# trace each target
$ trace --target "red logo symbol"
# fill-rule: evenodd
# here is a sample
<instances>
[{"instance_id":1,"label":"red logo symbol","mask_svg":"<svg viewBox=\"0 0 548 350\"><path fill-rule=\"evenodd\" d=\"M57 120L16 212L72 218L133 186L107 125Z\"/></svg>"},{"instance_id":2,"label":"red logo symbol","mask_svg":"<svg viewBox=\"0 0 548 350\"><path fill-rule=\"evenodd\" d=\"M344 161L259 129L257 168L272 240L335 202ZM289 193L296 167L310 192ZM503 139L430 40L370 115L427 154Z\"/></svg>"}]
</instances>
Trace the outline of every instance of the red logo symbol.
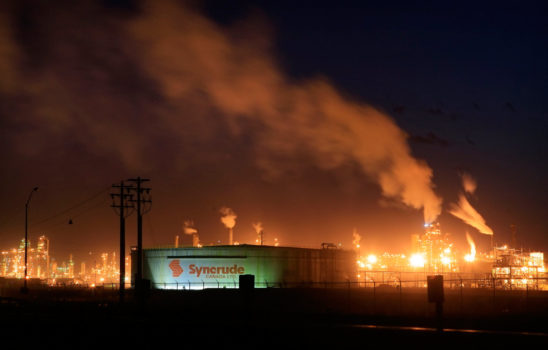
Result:
<instances>
[{"instance_id":1,"label":"red logo symbol","mask_svg":"<svg viewBox=\"0 0 548 350\"><path fill-rule=\"evenodd\" d=\"M171 268L173 277L179 277L183 272L184 271L182 267L180 266L179 261L180 260L172 260L169 266Z\"/></svg>"}]
</instances>

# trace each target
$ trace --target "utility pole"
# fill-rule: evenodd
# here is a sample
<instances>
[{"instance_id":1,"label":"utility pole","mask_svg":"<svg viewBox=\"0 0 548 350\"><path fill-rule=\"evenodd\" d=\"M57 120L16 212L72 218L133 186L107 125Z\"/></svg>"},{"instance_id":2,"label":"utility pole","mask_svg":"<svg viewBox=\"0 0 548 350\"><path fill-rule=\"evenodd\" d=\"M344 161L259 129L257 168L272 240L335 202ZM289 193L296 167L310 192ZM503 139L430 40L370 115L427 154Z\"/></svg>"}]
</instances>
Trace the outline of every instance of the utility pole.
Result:
<instances>
[{"instance_id":1,"label":"utility pole","mask_svg":"<svg viewBox=\"0 0 548 350\"><path fill-rule=\"evenodd\" d=\"M131 214L130 209L133 209L133 205L127 203L131 203L132 196L128 191L133 187L130 185L125 185L123 180L118 184L111 185L115 189L119 189L119 193L111 193L111 197L113 201L112 207L120 217L120 250L119 257L120 259L119 294L120 303L123 303L125 290L125 218ZM117 203L116 199L120 199Z\"/></svg>"},{"instance_id":2,"label":"utility pole","mask_svg":"<svg viewBox=\"0 0 548 350\"><path fill-rule=\"evenodd\" d=\"M30 201L34 192L38 191L38 187L34 187L32 191L30 193L26 202L25 207L25 229L24 252L24 265L25 263L24 272L24 284L21 290L22 293L24 294L28 292L27 282L28 274L28 266L27 262L28 250L28 243L29 245L28 238L28 209Z\"/></svg>"},{"instance_id":3,"label":"utility pole","mask_svg":"<svg viewBox=\"0 0 548 350\"><path fill-rule=\"evenodd\" d=\"M142 290L143 285L143 265L142 258L143 260L142 245L142 217L146 212L150 211L151 205L146 205L152 202L150 195L150 188L142 187L142 183L150 181L150 179L138 178L128 179L128 181L136 183L134 187L132 186L131 190L136 192L137 199L131 199L131 203L136 203L137 219L137 271L135 281L136 290Z\"/></svg>"}]
</instances>

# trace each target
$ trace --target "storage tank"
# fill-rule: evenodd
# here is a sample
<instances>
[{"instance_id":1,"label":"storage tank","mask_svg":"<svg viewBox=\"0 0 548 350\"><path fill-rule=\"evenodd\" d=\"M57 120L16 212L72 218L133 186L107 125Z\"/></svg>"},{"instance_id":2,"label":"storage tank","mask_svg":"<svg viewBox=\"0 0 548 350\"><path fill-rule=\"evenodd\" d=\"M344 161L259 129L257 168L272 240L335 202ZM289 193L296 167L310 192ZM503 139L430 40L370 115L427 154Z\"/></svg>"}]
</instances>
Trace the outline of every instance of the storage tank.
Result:
<instances>
[{"instance_id":1,"label":"storage tank","mask_svg":"<svg viewBox=\"0 0 548 350\"><path fill-rule=\"evenodd\" d=\"M246 274L251 274L255 276L255 287L300 287L305 286L316 287L329 285L334 286L353 279L356 274L356 256L354 252L340 249L334 249L332 245L324 245L322 249L249 245L218 246L171 248L155 248L143 250L143 278L150 279L152 288L166 289L238 288L239 275ZM132 257L132 261L136 261L136 257ZM133 269L132 276L136 273ZM132 250L133 255L137 252Z\"/></svg>"}]
</instances>

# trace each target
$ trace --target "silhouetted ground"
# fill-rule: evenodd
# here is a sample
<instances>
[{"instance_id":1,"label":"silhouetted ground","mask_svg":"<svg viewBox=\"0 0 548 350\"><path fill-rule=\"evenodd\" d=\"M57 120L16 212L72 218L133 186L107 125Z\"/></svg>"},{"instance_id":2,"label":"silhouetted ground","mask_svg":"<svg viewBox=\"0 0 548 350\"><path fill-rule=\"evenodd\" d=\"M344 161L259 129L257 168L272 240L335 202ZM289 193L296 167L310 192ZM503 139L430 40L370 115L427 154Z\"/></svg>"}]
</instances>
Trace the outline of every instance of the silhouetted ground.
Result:
<instances>
[{"instance_id":1,"label":"silhouetted ground","mask_svg":"<svg viewBox=\"0 0 548 350\"><path fill-rule=\"evenodd\" d=\"M445 332L437 332L432 305L426 303L425 289L407 290L389 289L372 291L363 289L258 289L248 293L238 290L213 289L201 291L150 291L142 300L129 291L125 303L120 305L115 291L78 289L41 288L32 290L26 295L21 295L18 290L2 290L0 306L0 331L3 339L66 348L94 347L112 345L121 341L126 345L143 345L147 348L162 346L197 346L230 345L239 347L326 346L341 348L360 346L366 348L379 348L397 345L426 348L504 348L512 344L548 344L548 293L544 292L498 291L493 300L491 290L464 290L460 293L446 292L446 315L443 325Z\"/></svg>"}]
</instances>

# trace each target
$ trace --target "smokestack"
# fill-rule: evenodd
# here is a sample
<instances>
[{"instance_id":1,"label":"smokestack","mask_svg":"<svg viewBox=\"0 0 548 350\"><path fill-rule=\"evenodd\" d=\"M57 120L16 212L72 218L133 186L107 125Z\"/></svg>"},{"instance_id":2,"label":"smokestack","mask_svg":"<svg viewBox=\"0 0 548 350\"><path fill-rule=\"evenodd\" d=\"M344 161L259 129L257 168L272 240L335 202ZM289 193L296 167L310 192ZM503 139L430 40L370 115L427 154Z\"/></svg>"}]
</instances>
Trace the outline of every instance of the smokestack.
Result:
<instances>
[{"instance_id":1,"label":"smokestack","mask_svg":"<svg viewBox=\"0 0 548 350\"><path fill-rule=\"evenodd\" d=\"M193 247L199 247L201 246L199 242L199 237L197 233L196 233L192 235L193 243Z\"/></svg>"},{"instance_id":2,"label":"smokestack","mask_svg":"<svg viewBox=\"0 0 548 350\"><path fill-rule=\"evenodd\" d=\"M236 220L237 216L231 208L226 207L222 207L220 210L221 215L222 215L220 219L221 221L229 231L229 245L233 245L233 229L236 223Z\"/></svg>"},{"instance_id":3,"label":"smokestack","mask_svg":"<svg viewBox=\"0 0 548 350\"><path fill-rule=\"evenodd\" d=\"M178 248L179 244L179 235L176 235L175 238L175 248Z\"/></svg>"},{"instance_id":4,"label":"smokestack","mask_svg":"<svg viewBox=\"0 0 548 350\"><path fill-rule=\"evenodd\" d=\"M262 224L261 222L257 222L252 224L254 229L255 229L257 236L256 243L257 243L262 246L263 244L263 229Z\"/></svg>"},{"instance_id":5,"label":"smokestack","mask_svg":"<svg viewBox=\"0 0 548 350\"><path fill-rule=\"evenodd\" d=\"M193 247L200 247L198 232L196 228L194 228L194 224L192 220L185 220L183 226L183 230L184 234L191 235L192 235L192 243Z\"/></svg>"}]
</instances>

